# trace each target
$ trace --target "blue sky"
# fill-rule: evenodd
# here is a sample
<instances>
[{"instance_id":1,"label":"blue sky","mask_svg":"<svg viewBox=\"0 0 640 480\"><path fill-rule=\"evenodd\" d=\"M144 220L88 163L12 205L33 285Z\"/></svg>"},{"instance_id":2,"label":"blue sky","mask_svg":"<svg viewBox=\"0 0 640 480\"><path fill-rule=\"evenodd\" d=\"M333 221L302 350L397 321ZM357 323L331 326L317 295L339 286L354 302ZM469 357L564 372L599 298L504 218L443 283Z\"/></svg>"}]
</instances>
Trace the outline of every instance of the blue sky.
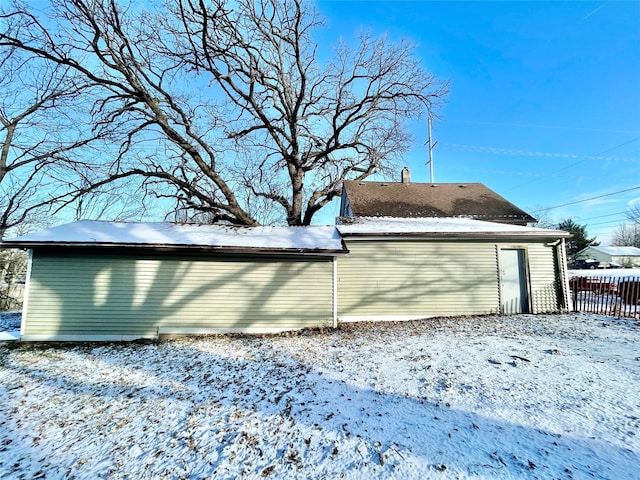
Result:
<instances>
[{"instance_id":1,"label":"blue sky","mask_svg":"<svg viewBox=\"0 0 640 480\"><path fill-rule=\"evenodd\" d=\"M425 67L438 77L452 81L451 92L433 127L435 182L481 182L536 216L538 210L578 202L549 210L546 219L557 222L568 217L587 226L587 232L607 244L610 233L627 220L623 212L640 199L640 2L516 2L336 1L320 0L317 5L329 28L322 33L322 41L334 42L341 37L351 38L363 28L375 35L388 34L392 41L407 37L416 43ZM407 156L404 163L412 169L412 181L428 182L427 126L426 122L413 124L416 148Z\"/></svg>"}]
</instances>

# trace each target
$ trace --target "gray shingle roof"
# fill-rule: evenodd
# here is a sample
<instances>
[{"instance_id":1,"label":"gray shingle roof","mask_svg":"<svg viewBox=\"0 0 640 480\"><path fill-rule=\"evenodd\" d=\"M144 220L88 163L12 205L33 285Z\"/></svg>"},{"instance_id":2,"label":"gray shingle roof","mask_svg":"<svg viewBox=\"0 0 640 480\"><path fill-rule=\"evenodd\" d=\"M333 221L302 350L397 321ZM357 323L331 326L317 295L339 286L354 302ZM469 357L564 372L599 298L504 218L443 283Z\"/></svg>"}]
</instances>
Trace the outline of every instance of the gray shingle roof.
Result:
<instances>
[{"instance_id":1,"label":"gray shingle roof","mask_svg":"<svg viewBox=\"0 0 640 480\"><path fill-rule=\"evenodd\" d=\"M481 220L521 225L536 221L536 219L481 183L433 183L371 182L344 181L341 215L359 217L465 217Z\"/></svg>"}]
</instances>

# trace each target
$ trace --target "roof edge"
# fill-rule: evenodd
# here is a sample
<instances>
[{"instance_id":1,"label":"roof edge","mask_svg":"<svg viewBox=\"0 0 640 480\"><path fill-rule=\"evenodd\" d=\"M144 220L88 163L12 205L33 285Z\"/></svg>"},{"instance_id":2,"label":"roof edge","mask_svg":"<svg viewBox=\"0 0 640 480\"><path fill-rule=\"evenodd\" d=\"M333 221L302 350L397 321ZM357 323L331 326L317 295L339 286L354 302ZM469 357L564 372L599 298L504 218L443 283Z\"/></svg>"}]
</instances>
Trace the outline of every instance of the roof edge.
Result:
<instances>
[{"instance_id":1,"label":"roof edge","mask_svg":"<svg viewBox=\"0 0 640 480\"><path fill-rule=\"evenodd\" d=\"M181 244L174 245L158 244L113 243L85 242L15 242L7 241L0 243L0 248L37 249L71 249L90 250L97 249L115 251L130 251L143 250L153 252L167 252L184 253L188 252L199 253L251 254L260 255L301 255L328 256L345 255L350 253L342 241L343 249L283 248L255 247L216 246Z\"/></svg>"},{"instance_id":2,"label":"roof edge","mask_svg":"<svg viewBox=\"0 0 640 480\"><path fill-rule=\"evenodd\" d=\"M445 238L452 239L493 239L497 238L510 239L553 239L570 238L571 234L562 231L554 232L548 232L543 232L445 232L378 232L374 233L370 232L357 232L353 233L345 232L340 234L344 237L359 239L372 238L385 238L394 237L408 239L406 238L427 239L441 239Z\"/></svg>"}]
</instances>

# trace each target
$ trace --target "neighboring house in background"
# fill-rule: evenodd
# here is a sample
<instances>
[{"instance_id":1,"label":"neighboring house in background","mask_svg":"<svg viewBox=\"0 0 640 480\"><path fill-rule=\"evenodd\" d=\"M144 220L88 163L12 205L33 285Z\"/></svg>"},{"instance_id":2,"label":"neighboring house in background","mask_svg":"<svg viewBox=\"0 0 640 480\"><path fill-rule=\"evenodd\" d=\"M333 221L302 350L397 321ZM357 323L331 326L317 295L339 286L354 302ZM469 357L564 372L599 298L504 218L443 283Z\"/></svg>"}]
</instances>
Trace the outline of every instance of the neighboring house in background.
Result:
<instances>
[{"instance_id":1,"label":"neighboring house in background","mask_svg":"<svg viewBox=\"0 0 640 480\"><path fill-rule=\"evenodd\" d=\"M409 169L404 168L399 182L344 181L340 212L340 217L352 218L357 217L441 218L448 217L463 217L472 219L525 226L531 223L535 223L536 219L481 183L411 183Z\"/></svg>"},{"instance_id":2,"label":"neighboring house in background","mask_svg":"<svg viewBox=\"0 0 640 480\"><path fill-rule=\"evenodd\" d=\"M578 260L587 259L593 259L597 261L602 265L609 263L619 264L625 267L640 267L640 248L631 246L589 246L577 252L574 257Z\"/></svg>"}]
</instances>

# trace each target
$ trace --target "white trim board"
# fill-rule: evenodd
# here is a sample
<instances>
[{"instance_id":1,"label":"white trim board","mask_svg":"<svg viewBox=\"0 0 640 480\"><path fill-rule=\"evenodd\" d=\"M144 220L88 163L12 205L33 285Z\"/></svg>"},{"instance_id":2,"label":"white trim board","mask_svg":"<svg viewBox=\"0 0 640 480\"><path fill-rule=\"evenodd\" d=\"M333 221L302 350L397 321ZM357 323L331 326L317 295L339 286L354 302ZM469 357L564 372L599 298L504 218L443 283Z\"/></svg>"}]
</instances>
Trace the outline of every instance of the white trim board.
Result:
<instances>
[{"instance_id":1,"label":"white trim board","mask_svg":"<svg viewBox=\"0 0 640 480\"><path fill-rule=\"evenodd\" d=\"M45 335L31 334L29 335L22 335L20 340L27 342L53 342L60 341L83 342L90 342L94 341L99 342L105 342L132 341L142 339L157 339L157 336L153 334L147 335L124 335L92 334L85 335L79 334L63 334Z\"/></svg>"},{"instance_id":2,"label":"white trim board","mask_svg":"<svg viewBox=\"0 0 640 480\"><path fill-rule=\"evenodd\" d=\"M381 322L387 321L391 322L398 321L406 321L419 320L438 317L436 315L363 315L359 316L338 316L338 322L350 323L355 322L373 321L378 322L383 321Z\"/></svg>"}]
</instances>

